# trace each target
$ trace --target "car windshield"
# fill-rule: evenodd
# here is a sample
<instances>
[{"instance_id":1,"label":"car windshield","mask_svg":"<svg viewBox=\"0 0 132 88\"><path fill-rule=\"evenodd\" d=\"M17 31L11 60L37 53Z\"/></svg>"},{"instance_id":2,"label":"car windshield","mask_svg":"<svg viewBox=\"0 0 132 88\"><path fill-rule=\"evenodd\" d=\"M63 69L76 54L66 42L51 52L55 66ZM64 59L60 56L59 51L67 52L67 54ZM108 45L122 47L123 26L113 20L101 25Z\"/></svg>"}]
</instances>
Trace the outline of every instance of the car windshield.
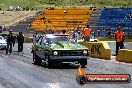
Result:
<instances>
[{"instance_id":1,"label":"car windshield","mask_svg":"<svg viewBox=\"0 0 132 88\"><path fill-rule=\"evenodd\" d=\"M60 37L62 36L59 37L47 38L47 42L50 44L59 42L60 41L68 41L69 42L70 41L69 38L65 37Z\"/></svg>"}]
</instances>

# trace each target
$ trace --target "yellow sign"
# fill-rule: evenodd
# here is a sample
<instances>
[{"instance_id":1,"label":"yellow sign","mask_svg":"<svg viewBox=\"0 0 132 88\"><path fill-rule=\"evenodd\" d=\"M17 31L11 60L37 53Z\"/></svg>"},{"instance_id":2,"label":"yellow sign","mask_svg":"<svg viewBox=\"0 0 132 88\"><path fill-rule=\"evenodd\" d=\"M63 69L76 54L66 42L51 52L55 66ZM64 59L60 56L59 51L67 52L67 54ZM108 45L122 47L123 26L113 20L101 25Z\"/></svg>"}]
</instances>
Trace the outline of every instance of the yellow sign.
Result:
<instances>
[{"instance_id":1,"label":"yellow sign","mask_svg":"<svg viewBox=\"0 0 132 88\"><path fill-rule=\"evenodd\" d=\"M89 56L96 58L104 59L109 60L111 59L111 54L110 49L107 43L103 42L77 42L80 44L85 46L89 48Z\"/></svg>"}]
</instances>

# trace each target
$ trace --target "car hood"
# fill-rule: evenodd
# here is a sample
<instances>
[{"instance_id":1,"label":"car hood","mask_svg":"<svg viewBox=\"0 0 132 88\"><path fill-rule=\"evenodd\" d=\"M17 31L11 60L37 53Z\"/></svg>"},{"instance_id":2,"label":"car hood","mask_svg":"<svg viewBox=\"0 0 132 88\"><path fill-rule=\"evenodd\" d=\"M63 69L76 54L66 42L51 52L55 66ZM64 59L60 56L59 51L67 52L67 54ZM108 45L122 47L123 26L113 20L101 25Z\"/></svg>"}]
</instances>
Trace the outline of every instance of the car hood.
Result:
<instances>
[{"instance_id":1,"label":"car hood","mask_svg":"<svg viewBox=\"0 0 132 88\"><path fill-rule=\"evenodd\" d=\"M5 40L1 40L0 38L0 43L6 43L6 41Z\"/></svg>"},{"instance_id":2,"label":"car hood","mask_svg":"<svg viewBox=\"0 0 132 88\"><path fill-rule=\"evenodd\" d=\"M74 50L87 49L86 47L76 43L76 44L68 42L63 41L59 41L61 42L57 42L56 44L51 44L51 48L54 50Z\"/></svg>"}]
</instances>

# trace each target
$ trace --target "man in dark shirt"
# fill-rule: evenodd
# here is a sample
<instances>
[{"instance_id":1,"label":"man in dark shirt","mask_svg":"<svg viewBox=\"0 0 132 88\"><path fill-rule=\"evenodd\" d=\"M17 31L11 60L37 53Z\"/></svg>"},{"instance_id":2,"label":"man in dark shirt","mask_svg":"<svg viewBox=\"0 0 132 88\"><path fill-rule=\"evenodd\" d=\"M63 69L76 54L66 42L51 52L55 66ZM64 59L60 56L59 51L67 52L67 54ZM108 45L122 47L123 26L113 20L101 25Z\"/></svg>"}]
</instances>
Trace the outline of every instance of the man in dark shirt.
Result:
<instances>
[{"instance_id":1,"label":"man in dark shirt","mask_svg":"<svg viewBox=\"0 0 132 88\"><path fill-rule=\"evenodd\" d=\"M19 35L17 36L18 46L18 52L22 52L23 50L24 37L22 33L23 32L19 32Z\"/></svg>"},{"instance_id":2,"label":"man in dark shirt","mask_svg":"<svg viewBox=\"0 0 132 88\"><path fill-rule=\"evenodd\" d=\"M8 35L7 36L7 45L6 54L8 54L8 51L11 55L12 51L13 38L12 30L10 30Z\"/></svg>"}]
</instances>

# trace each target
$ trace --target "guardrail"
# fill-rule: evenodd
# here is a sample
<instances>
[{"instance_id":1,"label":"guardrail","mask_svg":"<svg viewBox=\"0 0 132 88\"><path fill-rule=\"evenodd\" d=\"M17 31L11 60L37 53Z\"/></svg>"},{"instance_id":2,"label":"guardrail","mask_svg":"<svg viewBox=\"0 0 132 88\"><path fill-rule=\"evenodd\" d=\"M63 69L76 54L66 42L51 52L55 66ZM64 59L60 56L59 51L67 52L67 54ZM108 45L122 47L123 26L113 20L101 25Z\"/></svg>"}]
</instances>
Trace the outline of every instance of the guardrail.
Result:
<instances>
[{"instance_id":1,"label":"guardrail","mask_svg":"<svg viewBox=\"0 0 132 88\"><path fill-rule=\"evenodd\" d=\"M116 61L130 63L132 63L132 50L124 49L120 49L116 58Z\"/></svg>"}]
</instances>

